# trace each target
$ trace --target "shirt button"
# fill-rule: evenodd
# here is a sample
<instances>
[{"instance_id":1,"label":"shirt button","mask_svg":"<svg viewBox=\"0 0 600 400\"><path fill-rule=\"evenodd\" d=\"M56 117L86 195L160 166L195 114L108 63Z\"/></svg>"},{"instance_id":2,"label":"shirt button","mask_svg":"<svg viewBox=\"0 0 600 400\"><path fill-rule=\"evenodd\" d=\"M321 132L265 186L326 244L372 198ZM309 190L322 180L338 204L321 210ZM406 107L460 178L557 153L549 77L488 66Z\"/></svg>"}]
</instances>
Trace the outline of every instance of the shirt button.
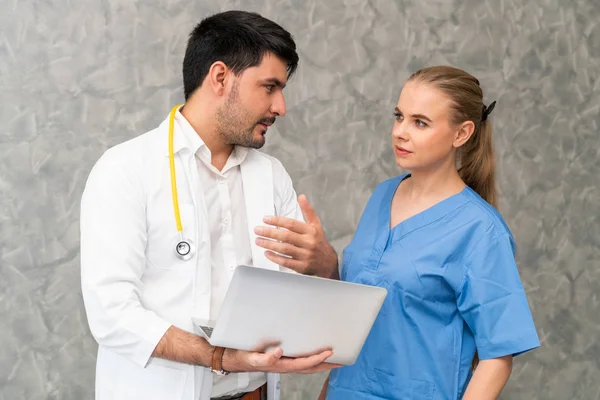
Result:
<instances>
[{"instance_id":1,"label":"shirt button","mask_svg":"<svg viewBox=\"0 0 600 400\"><path fill-rule=\"evenodd\" d=\"M224 225L228 225L230 221L229 217L224 217L223 219L223 223Z\"/></svg>"}]
</instances>

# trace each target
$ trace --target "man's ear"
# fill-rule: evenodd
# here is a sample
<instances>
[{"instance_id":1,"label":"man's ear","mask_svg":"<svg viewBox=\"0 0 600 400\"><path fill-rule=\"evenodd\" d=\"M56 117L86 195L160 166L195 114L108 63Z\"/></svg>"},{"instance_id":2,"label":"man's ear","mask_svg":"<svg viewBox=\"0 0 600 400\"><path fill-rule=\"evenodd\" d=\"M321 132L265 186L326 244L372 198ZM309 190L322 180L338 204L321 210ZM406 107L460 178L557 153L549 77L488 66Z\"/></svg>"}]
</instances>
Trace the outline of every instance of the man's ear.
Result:
<instances>
[{"instance_id":1,"label":"man's ear","mask_svg":"<svg viewBox=\"0 0 600 400\"><path fill-rule=\"evenodd\" d=\"M220 96L225 95L227 79L231 76L232 72L222 61L217 61L212 64L210 68L206 78L208 81L209 86L215 95Z\"/></svg>"}]
</instances>

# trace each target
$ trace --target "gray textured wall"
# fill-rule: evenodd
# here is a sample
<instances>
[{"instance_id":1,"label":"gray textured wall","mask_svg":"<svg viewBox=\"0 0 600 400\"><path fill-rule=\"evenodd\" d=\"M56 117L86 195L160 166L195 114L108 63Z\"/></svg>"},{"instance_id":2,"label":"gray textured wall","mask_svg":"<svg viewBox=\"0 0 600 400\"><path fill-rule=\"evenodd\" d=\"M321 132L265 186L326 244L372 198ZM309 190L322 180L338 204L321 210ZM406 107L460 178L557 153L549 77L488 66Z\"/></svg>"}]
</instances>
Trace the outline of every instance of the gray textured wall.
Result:
<instances>
[{"instance_id":1,"label":"gray textured wall","mask_svg":"<svg viewBox=\"0 0 600 400\"><path fill-rule=\"evenodd\" d=\"M0 344L0 399L91 399L96 346L88 331L79 289L78 220L80 194L91 166L106 148L155 126L182 97L180 67L188 31L208 13L239 7L260 12L287 27L297 37L301 58L298 74L286 89L289 112L269 135L267 151L279 157L288 168L299 190L311 198L338 250L348 243L367 198L377 183L398 173L389 144L393 110L403 79L420 66L445 63L465 68L481 79L488 101L499 100L494 114L503 212L520 246L518 261L544 347L519 358L502 399L600 399L600 268L600 133L600 2L596 0L452 0L284 0L248 1L114 0L1 0L0 5ZM284 379L284 399L314 399L323 377L289 377Z\"/></svg>"}]
</instances>

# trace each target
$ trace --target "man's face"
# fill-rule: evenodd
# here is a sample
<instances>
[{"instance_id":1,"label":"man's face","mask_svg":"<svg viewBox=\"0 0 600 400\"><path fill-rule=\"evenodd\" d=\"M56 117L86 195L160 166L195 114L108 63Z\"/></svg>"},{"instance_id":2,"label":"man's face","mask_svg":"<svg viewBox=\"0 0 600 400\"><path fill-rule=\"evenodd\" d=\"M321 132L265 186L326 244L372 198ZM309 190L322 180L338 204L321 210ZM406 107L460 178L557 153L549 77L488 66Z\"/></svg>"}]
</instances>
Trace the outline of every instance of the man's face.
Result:
<instances>
[{"instance_id":1,"label":"man's face","mask_svg":"<svg viewBox=\"0 0 600 400\"><path fill-rule=\"evenodd\" d=\"M223 104L217 109L217 118L219 133L222 139L228 144L260 149L265 143L265 135L269 126L273 124L277 116L285 116L286 108L283 92L287 78L287 64L280 58L270 53L266 53L258 66L248 68L235 78L231 85L228 95Z\"/></svg>"}]
</instances>

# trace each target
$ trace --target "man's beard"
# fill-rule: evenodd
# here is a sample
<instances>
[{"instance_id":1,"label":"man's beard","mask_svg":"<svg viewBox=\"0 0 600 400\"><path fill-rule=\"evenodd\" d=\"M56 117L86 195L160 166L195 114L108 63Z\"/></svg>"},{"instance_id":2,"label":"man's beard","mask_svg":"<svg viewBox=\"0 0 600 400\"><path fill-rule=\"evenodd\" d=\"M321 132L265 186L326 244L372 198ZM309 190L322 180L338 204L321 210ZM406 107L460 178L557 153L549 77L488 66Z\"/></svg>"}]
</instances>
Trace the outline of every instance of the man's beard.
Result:
<instances>
[{"instance_id":1,"label":"man's beard","mask_svg":"<svg viewBox=\"0 0 600 400\"><path fill-rule=\"evenodd\" d=\"M253 119L252 115L244 108L239 99L238 92L238 87L235 83L225 104L217 110L216 116L219 127L219 134L225 143L233 145L237 145L245 147L259 149L266 143L263 135L259 138L255 138L254 131L258 124L263 123L270 125L275 122L275 118L262 118L253 123L250 123Z\"/></svg>"}]
</instances>

